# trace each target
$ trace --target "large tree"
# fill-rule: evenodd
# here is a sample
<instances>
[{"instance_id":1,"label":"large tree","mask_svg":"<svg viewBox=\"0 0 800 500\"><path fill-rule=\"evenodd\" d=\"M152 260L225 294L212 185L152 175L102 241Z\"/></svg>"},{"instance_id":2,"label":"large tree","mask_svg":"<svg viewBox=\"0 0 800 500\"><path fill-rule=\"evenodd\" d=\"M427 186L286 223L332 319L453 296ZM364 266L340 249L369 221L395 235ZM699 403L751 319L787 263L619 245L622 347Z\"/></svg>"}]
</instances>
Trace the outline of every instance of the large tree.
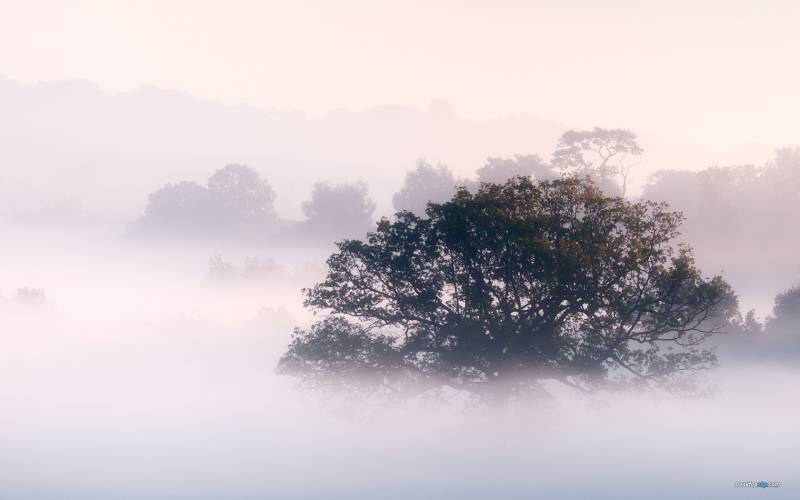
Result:
<instances>
[{"instance_id":1,"label":"large tree","mask_svg":"<svg viewBox=\"0 0 800 500\"><path fill-rule=\"evenodd\" d=\"M461 188L449 202L429 205L426 219L409 212L398 212L393 221L384 219L365 240L344 240L328 261L327 279L305 291L305 306L332 314L307 330L298 330L278 370L320 384L348 382L395 390L446 385L482 394L502 402L545 379L556 379L586 391L613 382L673 383L684 374L715 365L715 356L699 346L706 337L720 330L735 311L735 297L721 277L705 278L694 264L690 250L672 245L682 216L654 202L633 202L605 195L589 181L574 178L538 183L522 176L501 185L484 183L475 194Z\"/></svg>"}]
</instances>

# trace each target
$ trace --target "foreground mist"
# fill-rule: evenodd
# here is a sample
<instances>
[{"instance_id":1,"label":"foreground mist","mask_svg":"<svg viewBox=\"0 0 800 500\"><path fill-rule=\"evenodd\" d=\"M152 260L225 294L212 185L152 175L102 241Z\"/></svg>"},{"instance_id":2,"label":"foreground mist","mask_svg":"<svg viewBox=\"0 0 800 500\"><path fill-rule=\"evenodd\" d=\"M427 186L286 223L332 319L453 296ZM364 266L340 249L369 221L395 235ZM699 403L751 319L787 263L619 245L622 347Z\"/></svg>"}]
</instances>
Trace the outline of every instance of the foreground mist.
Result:
<instances>
[{"instance_id":1,"label":"foreground mist","mask_svg":"<svg viewBox=\"0 0 800 500\"><path fill-rule=\"evenodd\" d=\"M796 460L800 373L789 363L779 364L720 354L721 368L708 374L715 395L699 399L682 399L660 393L606 393L590 399L556 383L549 387L550 396L501 414L473 407L459 394L449 393L443 402L419 398L402 405L385 406L334 396L322 397L300 390L292 378L276 376L273 369L289 341L291 329L314 320L301 306L300 289L318 279L325 251L270 252L211 245L169 245L157 242L133 243L109 228L68 231L38 230L8 226L2 231L0 333L0 498L82 499L209 498L737 498L757 492L733 487L736 481L783 481L783 487L770 489L771 498L792 498L800 468ZM209 272L209 261L215 254L239 264L245 257L272 258L283 273L248 281L221 281ZM16 288L43 289L43 296L14 295Z\"/></svg>"}]
</instances>

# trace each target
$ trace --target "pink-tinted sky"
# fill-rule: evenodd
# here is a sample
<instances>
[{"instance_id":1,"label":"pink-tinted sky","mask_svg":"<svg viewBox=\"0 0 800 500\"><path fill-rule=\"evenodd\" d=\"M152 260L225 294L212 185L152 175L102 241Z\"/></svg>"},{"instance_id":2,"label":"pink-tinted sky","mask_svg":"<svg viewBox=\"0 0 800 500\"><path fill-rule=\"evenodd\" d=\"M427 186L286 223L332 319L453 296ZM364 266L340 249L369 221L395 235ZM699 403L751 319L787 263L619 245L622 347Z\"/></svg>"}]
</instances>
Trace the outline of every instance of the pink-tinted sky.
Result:
<instances>
[{"instance_id":1,"label":"pink-tinted sky","mask_svg":"<svg viewBox=\"0 0 800 500\"><path fill-rule=\"evenodd\" d=\"M436 96L453 102L461 115L479 120L521 111L576 125L622 126L651 131L665 138L690 140L716 149L756 142L775 146L800 142L800 65L796 64L800 46L800 4L792 1L560 1L556 2L460 1L397 2L339 0L327 2L159 1L0 1L0 74L23 81L86 78L113 92L149 85L185 90L200 97L267 107L298 108L317 116L342 106L356 110L388 103L424 107Z\"/></svg>"}]
</instances>

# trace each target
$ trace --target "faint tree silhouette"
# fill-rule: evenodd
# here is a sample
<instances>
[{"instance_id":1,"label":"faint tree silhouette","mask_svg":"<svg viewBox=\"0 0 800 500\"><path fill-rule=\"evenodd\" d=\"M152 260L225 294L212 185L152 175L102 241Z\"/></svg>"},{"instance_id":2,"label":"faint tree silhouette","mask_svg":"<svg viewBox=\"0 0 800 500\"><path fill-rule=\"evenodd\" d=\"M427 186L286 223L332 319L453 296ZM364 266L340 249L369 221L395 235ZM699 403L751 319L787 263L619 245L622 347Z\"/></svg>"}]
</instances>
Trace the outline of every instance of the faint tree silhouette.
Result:
<instances>
[{"instance_id":1,"label":"faint tree silhouette","mask_svg":"<svg viewBox=\"0 0 800 500\"><path fill-rule=\"evenodd\" d=\"M554 171L551 167L538 156L539 155L516 155L512 158L489 157L485 165L476 171L478 182L491 183L504 183L511 179L521 176L530 177L539 181L546 180L552 180L558 177L558 173Z\"/></svg>"},{"instance_id":2,"label":"faint tree silhouette","mask_svg":"<svg viewBox=\"0 0 800 500\"><path fill-rule=\"evenodd\" d=\"M444 165L439 164L435 168L424 160L419 160L415 169L407 173L404 184L400 191L394 194L392 201L396 211L408 210L422 216L429 202L440 202L449 199L456 192L456 181L451 171Z\"/></svg>"},{"instance_id":3,"label":"faint tree silhouette","mask_svg":"<svg viewBox=\"0 0 800 500\"><path fill-rule=\"evenodd\" d=\"M767 332L789 332L796 333L800 332L800 284L775 296L775 301L771 317L767 321L766 328Z\"/></svg>"},{"instance_id":4,"label":"faint tree silhouette","mask_svg":"<svg viewBox=\"0 0 800 500\"><path fill-rule=\"evenodd\" d=\"M148 228L165 229L182 234L201 234L205 232L217 232L227 218L224 208L211 196L206 188L196 183L188 181L184 181L177 184L168 184L148 196L148 202L143 216L139 223Z\"/></svg>"},{"instance_id":5,"label":"faint tree silhouette","mask_svg":"<svg viewBox=\"0 0 800 500\"><path fill-rule=\"evenodd\" d=\"M208 180L208 188L211 194L219 198L222 204L231 209L241 221L248 223L273 223L276 218L274 203L276 196L274 192L267 182L263 180L257 172L245 165L231 164L215 172Z\"/></svg>"},{"instance_id":6,"label":"faint tree silhouette","mask_svg":"<svg viewBox=\"0 0 800 500\"><path fill-rule=\"evenodd\" d=\"M209 238L225 238L250 239L262 237L265 233L275 229L278 222L274 207L275 194L267 182L254 170L244 165L229 165L218 170L208 179L208 188L189 181L166 185L150 195L143 215L135 225L139 230L156 231L170 235Z\"/></svg>"},{"instance_id":7,"label":"faint tree silhouette","mask_svg":"<svg viewBox=\"0 0 800 500\"><path fill-rule=\"evenodd\" d=\"M552 165L559 170L579 176L587 176L595 180L604 191L611 193L619 191L623 197L626 195L629 176L633 163L630 157L642 155L643 151L637 142L635 134L629 130L621 129L605 129L596 127L591 131L579 131L571 130L564 133L558 141L552 160ZM618 186L613 177L619 177L620 181Z\"/></svg>"},{"instance_id":8,"label":"faint tree silhouette","mask_svg":"<svg viewBox=\"0 0 800 500\"><path fill-rule=\"evenodd\" d=\"M301 227L306 235L327 240L331 238L354 237L362 235L368 231L372 224L372 214L375 209L375 205L369 197L365 183L331 185L327 183L321 182L315 184L310 199L302 203L302 209L306 219Z\"/></svg>"}]
</instances>

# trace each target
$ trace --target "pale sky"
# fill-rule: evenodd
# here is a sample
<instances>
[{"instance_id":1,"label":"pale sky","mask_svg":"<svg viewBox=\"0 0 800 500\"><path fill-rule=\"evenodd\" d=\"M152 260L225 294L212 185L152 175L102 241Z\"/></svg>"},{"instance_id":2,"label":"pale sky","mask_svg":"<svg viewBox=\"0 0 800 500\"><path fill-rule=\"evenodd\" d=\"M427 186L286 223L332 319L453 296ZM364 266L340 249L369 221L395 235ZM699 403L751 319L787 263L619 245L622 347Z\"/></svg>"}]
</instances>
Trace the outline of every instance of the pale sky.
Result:
<instances>
[{"instance_id":1,"label":"pale sky","mask_svg":"<svg viewBox=\"0 0 800 500\"><path fill-rule=\"evenodd\" d=\"M205 2L198 0L49 2L0 0L0 74L25 82L71 78L87 79L114 93L149 85L186 91L198 97L259 106L300 109L316 116L341 107L359 110L382 104L401 104L425 108L433 97L452 101L461 116L482 120L514 113L526 113L580 126L618 126L648 131L665 138L692 141L710 148L727 148L755 142L775 146L800 143L800 2L790 1L532 1L369 1Z\"/></svg>"}]
</instances>

